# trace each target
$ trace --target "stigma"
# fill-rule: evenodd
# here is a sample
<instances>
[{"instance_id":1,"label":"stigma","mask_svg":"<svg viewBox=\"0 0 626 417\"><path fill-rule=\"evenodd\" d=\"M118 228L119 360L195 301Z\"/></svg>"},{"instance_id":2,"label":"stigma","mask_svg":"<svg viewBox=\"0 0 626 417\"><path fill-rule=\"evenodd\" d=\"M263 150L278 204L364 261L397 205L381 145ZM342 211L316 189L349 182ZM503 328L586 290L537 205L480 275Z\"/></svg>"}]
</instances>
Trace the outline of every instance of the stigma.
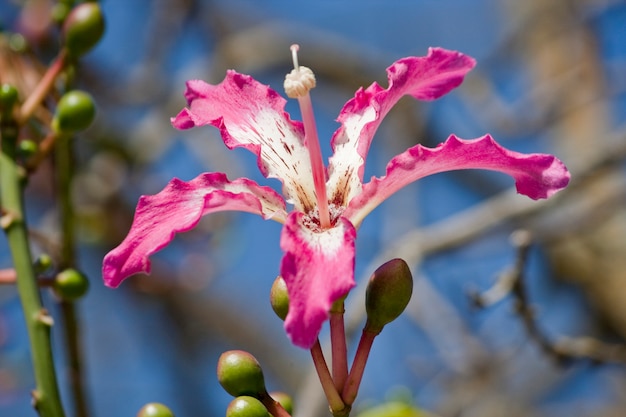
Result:
<instances>
[{"instance_id":1,"label":"stigma","mask_svg":"<svg viewBox=\"0 0 626 417\"><path fill-rule=\"evenodd\" d=\"M298 98L306 96L312 88L314 88L316 84L315 76L312 70L307 67L299 65L297 53L299 49L299 45L295 44L290 47L292 54L294 69L285 77L284 88L286 93L289 98Z\"/></svg>"}]
</instances>

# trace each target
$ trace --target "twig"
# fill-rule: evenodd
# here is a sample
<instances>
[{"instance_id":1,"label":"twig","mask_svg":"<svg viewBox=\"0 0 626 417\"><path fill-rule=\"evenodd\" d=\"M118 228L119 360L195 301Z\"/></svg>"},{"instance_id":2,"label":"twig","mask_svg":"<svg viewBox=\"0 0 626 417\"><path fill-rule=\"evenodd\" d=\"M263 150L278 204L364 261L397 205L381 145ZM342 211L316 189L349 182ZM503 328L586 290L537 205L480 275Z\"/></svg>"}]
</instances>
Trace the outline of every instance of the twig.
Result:
<instances>
[{"instance_id":1,"label":"twig","mask_svg":"<svg viewBox=\"0 0 626 417\"><path fill-rule=\"evenodd\" d=\"M582 337L578 338L562 337L554 341L539 327L534 310L531 305L525 283L524 276L532 240L531 234L523 230L518 230L512 234L511 240L517 251L515 265L511 270L504 273L499 281L504 280L510 289L510 293L515 299L516 312L522 321L527 332L531 339L540 346L543 351L559 363L576 360L587 359L604 363L626 363L626 345L609 344L590 337ZM488 306L500 300L490 297L493 288L485 293L473 296L479 306ZM502 286L502 282L497 282L494 287Z\"/></svg>"}]
</instances>

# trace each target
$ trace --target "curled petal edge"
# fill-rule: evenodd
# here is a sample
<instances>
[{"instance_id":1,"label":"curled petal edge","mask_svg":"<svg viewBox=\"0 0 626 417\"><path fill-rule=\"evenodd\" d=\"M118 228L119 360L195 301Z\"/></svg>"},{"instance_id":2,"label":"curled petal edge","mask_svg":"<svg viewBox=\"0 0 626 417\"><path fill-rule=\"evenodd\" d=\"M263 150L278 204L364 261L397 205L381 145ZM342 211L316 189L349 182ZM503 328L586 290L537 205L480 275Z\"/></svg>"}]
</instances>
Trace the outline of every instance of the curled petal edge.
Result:
<instances>
[{"instance_id":1,"label":"curled petal edge","mask_svg":"<svg viewBox=\"0 0 626 417\"><path fill-rule=\"evenodd\" d=\"M283 223L286 217L285 203L281 196L268 187L263 187L250 180L242 178L230 182L223 173L204 173L189 182L185 182L175 178L158 194L140 197L131 229L122 243L107 254L104 259L102 273L105 284L110 287L117 287L125 278L138 273L149 273L151 266L149 257L169 244L174 238L176 233L186 232L195 227L204 215L215 212L233 210L257 214L266 219L272 219Z\"/></svg>"},{"instance_id":2,"label":"curled petal edge","mask_svg":"<svg viewBox=\"0 0 626 417\"><path fill-rule=\"evenodd\" d=\"M446 141L435 148L427 148L419 144L396 156L388 163L385 176L372 178L370 182L364 185L361 193L351 200L344 216L348 218L358 227L365 216L386 199L401 188L421 178L441 172L465 169L482 169L502 172L514 178L517 192L535 200L547 198L566 187L570 179L570 173L562 162L553 155L543 154L524 154L509 150L501 146L489 135L475 139L465 140L452 135Z\"/></svg>"},{"instance_id":3,"label":"curled petal edge","mask_svg":"<svg viewBox=\"0 0 626 417\"><path fill-rule=\"evenodd\" d=\"M393 63L387 70L389 88L385 89L375 82L366 89L360 88L353 98L346 103L340 113L338 120L342 125L335 133L331 141L331 145L334 153L330 160L329 171L329 185L332 197L339 204L350 199L360 192L366 156L375 133L384 118L394 105L405 95L410 95L419 100L427 101L434 100L446 94L461 84L465 76L476 64L474 59L461 53L441 48L429 48L427 56L403 58Z\"/></svg>"}]
</instances>

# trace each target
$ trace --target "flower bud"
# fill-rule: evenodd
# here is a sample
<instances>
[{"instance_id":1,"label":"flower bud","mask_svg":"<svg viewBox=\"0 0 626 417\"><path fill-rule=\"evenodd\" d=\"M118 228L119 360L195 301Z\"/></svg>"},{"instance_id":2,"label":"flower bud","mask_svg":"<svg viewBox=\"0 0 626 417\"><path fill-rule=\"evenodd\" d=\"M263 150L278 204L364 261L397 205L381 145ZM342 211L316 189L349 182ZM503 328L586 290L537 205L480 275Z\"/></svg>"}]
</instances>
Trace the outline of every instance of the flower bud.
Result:
<instances>
[{"instance_id":1,"label":"flower bud","mask_svg":"<svg viewBox=\"0 0 626 417\"><path fill-rule=\"evenodd\" d=\"M53 263L51 256L45 253L41 253L35 260L33 267L34 272L39 275L44 273L52 267Z\"/></svg>"},{"instance_id":2,"label":"flower bud","mask_svg":"<svg viewBox=\"0 0 626 417\"><path fill-rule=\"evenodd\" d=\"M270 301L272 308L276 314L281 320L285 320L288 313L289 307L289 298L287 288L284 279L279 275L274 282L271 289L270 296Z\"/></svg>"},{"instance_id":3,"label":"flower bud","mask_svg":"<svg viewBox=\"0 0 626 417\"><path fill-rule=\"evenodd\" d=\"M404 260L400 259L392 259L378 268L370 278L366 292L366 307L367 317L366 330L375 333L379 333L385 325L396 319L405 309L411 297L413 284L412 275L408 266Z\"/></svg>"},{"instance_id":4,"label":"flower bud","mask_svg":"<svg viewBox=\"0 0 626 417\"><path fill-rule=\"evenodd\" d=\"M18 90L13 85L4 83L0 87L0 111L4 113L5 112L10 112L16 103L18 99Z\"/></svg>"},{"instance_id":5,"label":"flower bud","mask_svg":"<svg viewBox=\"0 0 626 417\"><path fill-rule=\"evenodd\" d=\"M242 396L249 396L258 397L266 394L266 390L263 373L261 367L256 358L247 352L239 350L231 350L223 353L218 360L217 375L219 382L226 392L235 397Z\"/></svg>"},{"instance_id":6,"label":"flower bud","mask_svg":"<svg viewBox=\"0 0 626 417\"><path fill-rule=\"evenodd\" d=\"M101 9L98 3L94 2L86 2L78 5L71 11L65 20L63 27L63 35L65 46L70 56L74 57L78 57L86 53L96 45L103 35L105 28L105 24Z\"/></svg>"},{"instance_id":7,"label":"flower bud","mask_svg":"<svg viewBox=\"0 0 626 417\"><path fill-rule=\"evenodd\" d=\"M92 96L83 91L78 90L74 90L65 94L58 103L53 121L53 129L58 133L72 133L86 129L92 122L95 116L96 109Z\"/></svg>"},{"instance_id":8,"label":"flower bud","mask_svg":"<svg viewBox=\"0 0 626 417\"><path fill-rule=\"evenodd\" d=\"M138 413L136 417L175 417L171 410L166 406L162 404L158 403L148 403L141 408Z\"/></svg>"},{"instance_id":9,"label":"flower bud","mask_svg":"<svg viewBox=\"0 0 626 417\"><path fill-rule=\"evenodd\" d=\"M265 406L256 398L249 396L239 396L231 401L226 411L226 417L271 417L271 416Z\"/></svg>"},{"instance_id":10,"label":"flower bud","mask_svg":"<svg viewBox=\"0 0 626 417\"><path fill-rule=\"evenodd\" d=\"M52 21L58 24L62 24L66 19L71 11L71 7L69 4L62 2L57 2L52 8L50 14Z\"/></svg>"},{"instance_id":11,"label":"flower bud","mask_svg":"<svg viewBox=\"0 0 626 417\"><path fill-rule=\"evenodd\" d=\"M86 276L80 272L74 269L67 269L56 275L53 283L53 287L57 295L64 300L69 301L73 301L83 296L87 291L89 287L89 282Z\"/></svg>"},{"instance_id":12,"label":"flower bud","mask_svg":"<svg viewBox=\"0 0 626 417\"><path fill-rule=\"evenodd\" d=\"M287 394L283 392L273 392L269 394L273 399L279 403L289 414L293 414L293 401L291 397Z\"/></svg>"},{"instance_id":13,"label":"flower bud","mask_svg":"<svg viewBox=\"0 0 626 417\"><path fill-rule=\"evenodd\" d=\"M17 155L24 160L26 160L36 154L39 148L37 142L31 139L21 139L18 143L17 151Z\"/></svg>"}]
</instances>

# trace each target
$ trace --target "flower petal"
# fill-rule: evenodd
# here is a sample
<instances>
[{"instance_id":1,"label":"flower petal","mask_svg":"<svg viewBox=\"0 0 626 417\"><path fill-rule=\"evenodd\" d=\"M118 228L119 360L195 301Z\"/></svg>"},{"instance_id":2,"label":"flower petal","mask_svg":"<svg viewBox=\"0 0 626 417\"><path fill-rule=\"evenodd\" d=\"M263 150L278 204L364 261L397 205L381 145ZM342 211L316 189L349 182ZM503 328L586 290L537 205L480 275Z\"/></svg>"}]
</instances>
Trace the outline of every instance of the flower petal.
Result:
<instances>
[{"instance_id":1,"label":"flower petal","mask_svg":"<svg viewBox=\"0 0 626 417\"><path fill-rule=\"evenodd\" d=\"M570 175L563 163L554 156L545 154L524 154L511 151L501 146L489 135L471 140L462 140L452 134L447 141L434 148L428 148L418 145L393 158L386 167L386 176L380 178L374 177L370 182L364 185L362 193L352 200L343 215L351 220L355 226L360 224L365 216L383 201L402 187L423 177L440 172L464 169L482 169L499 171L515 178L517 192L533 199L547 198L568 185Z\"/></svg>"},{"instance_id":2,"label":"flower petal","mask_svg":"<svg viewBox=\"0 0 626 417\"><path fill-rule=\"evenodd\" d=\"M173 240L175 233L188 231L196 225L202 216L213 212L235 210L258 214L267 219L271 218L283 223L286 217L284 200L269 187L262 187L250 180L243 178L230 182L223 173L205 173L188 182L173 179L162 191L155 195L141 197L137 206L133 223L127 236L121 244L106 255L103 262L103 278L107 286L116 287L127 277L140 272L150 273L149 256L160 250Z\"/></svg>"},{"instance_id":3,"label":"flower petal","mask_svg":"<svg viewBox=\"0 0 626 417\"><path fill-rule=\"evenodd\" d=\"M292 121L284 109L286 100L273 90L250 77L230 70L221 84L212 85L199 80L188 81L185 95L190 107L182 110L172 121L173 126L180 129L186 129L207 124L219 128L224 142L229 149L243 147L257 155L257 164L265 177L280 179L283 183L283 192L289 202L294 204L297 210L306 212L313 208L316 202L308 150L304 144L304 133L302 122Z\"/></svg>"},{"instance_id":4,"label":"flower petal","mask_svg":"<svg viewBox=\"0 0 626 417\"><path fill-rule=\"evenodd\" d=\"M336 224L333 228L320 231L313 230L307 226L307 218L302 212L292 212L288 217L281 236L281 247L285 252L281 265L281 274L286 283L289 295L289 312L285 321L285 328L294 345L309 349L314 343L334 301L347 294L350 289L354 287L354 267L356 230L349 221L343 218L338 219Z\"/></svg>"},{"instance_id":5,"label":"flower petal","mask_svg":"<svg viewBox=\"0 0 626 417\"><path fill-rule=\"evenodd\" d=\"M354 98L347 102L340 113L338 120L342 125L334 134L331 142L334 153L330 160L328 181L329 201L339 206L345 205L353 197L361 191L365 159L375 132L385 116L403 95L410 95L419 100L433 100L440 97L459 85L465 76L475 65L474 59L458 52L437 48L430 48L426 57L409 57L398 60L387 69L389 87L384 89L376 83L365 89L361 88L356 93Z\"/></svg>"}]
</instances>

